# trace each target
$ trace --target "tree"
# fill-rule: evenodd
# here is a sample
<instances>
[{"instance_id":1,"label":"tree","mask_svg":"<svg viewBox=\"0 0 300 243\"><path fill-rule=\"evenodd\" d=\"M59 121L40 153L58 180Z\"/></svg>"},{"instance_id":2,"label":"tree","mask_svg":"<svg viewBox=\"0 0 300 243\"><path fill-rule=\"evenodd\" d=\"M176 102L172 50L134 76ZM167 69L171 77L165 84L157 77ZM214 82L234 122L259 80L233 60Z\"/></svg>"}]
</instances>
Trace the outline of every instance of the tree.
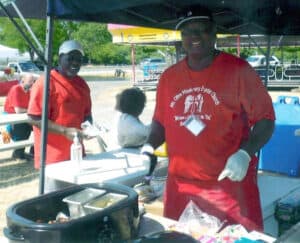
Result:
<instances>
[{"instance_id":1,"label":"tree","mask_svg":"<svg viewBox=\"0 0 300 243\"><path fill-rule=\"evenodd\" d=\"M111 35L107 29L107 25L105 24L83 22L69 21L55 20L54 25L53 40L52 45L53 65L57 64L58 56L58 49L60 44L64 41L70 39L78 40L82 45L84 49L87 62L98 64L131 64L131 46L129 45L113 44ZM28 43L24 39L20 33L8 18L0 18L0 41L5 45L19 49L21 53L29 52L32 60L35 58L34 51ZM157 50L159 50L165 53L169 52L170 47L144 46L136 46L135 62L138 63L145 57L161 57ZM46 29L46 20L27 19L28 24L39 41L42 47L45 47ZM20 20L16 18L16 21L29 38L32 44L37 47L34 41Z\"/></svg>"},{"instance_id":2,"label":"tree","mask_svg":"<svg viewBox=\"0 0 300 243\"><path fill-rule=\"evenodd\" d=\"M101 62L102 59L104 59L103 54L109 54L105 50L107 44L112 42L112 39L110 34L107 30L107 26L105 24L91 23L78 23L78 29L71 34L72 37L80 42L84 48L85 54L89 59L89 61L96 62Z\"/></svg>"},{"instance_id":3,"label":"tree","mask_svg":"<svg viewBox=\"0 0 300 243\"><path fill-rule=\"evenodd\" d=\"M0 29L1 27L0 36L0 40L3 44L11 47L16 48L22 53L29 52L32 61L34 58L34 51L21 34L16 28L11 21L7 18L0 18ZM76 31L76 25L71 22L61 21L57 21L54 25L54 30L53 47L54 61L57 60L57 54L60 43L64 40L69 39L73 31ZM46 24L46 20L38 20L28 19L26 20L36 37L43 48L45 46ZM30 40L33 45L38 49L38 48L33 39L25 27L19 19L16 19L16 21L26 35Z\"/></svg>"},{"instance_id":4,"label":"tree","mask_svg":"<svg viewBox=\"0 0 300 243\"><path fill-rule=\"evenodd\" d=\"M24 40L20 32L16 30L16 28L11 21L7 18L0 18L0 29L1 27L0 37L1 43L8 46L19 49L20 53L23 53L28 51L33 58L33 52L31 48L29 46ZM16 22L17 22L20 27L21 25L21 21L17 19ZM21 28L23 31L27 33L28 32L24 29L26 28Z\"/></svg>"}]
</instances>

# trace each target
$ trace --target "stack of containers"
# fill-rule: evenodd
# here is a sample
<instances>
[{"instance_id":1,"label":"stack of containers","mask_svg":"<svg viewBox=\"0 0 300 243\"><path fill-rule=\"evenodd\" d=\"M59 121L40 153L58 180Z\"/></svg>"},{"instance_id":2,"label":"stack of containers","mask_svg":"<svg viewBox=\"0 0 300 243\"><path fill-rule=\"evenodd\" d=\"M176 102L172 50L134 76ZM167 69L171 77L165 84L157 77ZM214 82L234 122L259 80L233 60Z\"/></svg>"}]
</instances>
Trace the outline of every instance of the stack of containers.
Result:
<instances>
[{"instance_id":1,"label":"stack of containers","mask_svg":"<svg viewBox=\"0 0 300 243\"><path fill-rule=\"evenodd\" d=\"M299 98L296 96L279 96L276 102L273 103L274 108L276 117L274 133L269 141L261 150L259 156L259 169L272 172L284 174L289 176L298 177L300 174L300 137L295 135L295 130L300 129L300 111Z\"/></svg>"}]
</instances>

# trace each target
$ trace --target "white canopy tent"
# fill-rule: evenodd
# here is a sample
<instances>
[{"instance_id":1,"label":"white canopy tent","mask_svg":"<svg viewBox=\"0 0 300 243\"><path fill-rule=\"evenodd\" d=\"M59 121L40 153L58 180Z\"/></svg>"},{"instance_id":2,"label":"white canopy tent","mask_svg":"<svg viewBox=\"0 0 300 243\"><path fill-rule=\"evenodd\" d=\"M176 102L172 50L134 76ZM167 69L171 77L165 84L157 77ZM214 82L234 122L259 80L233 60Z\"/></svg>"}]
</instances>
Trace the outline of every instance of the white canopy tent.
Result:
<instances>
[{"instance_id":1,"label":"white canopy tent","mask_svg":"<svg viewBox=\"0 0 300 243\"><path fill-rule=\"evenodd\" d=\"M24 53L20 53L18 49L13 48L6 46L0 44L0 63L4 65L5 64L12 61L23 61L30 60L30 56L28 52Z\"/></svg>"}]
</instances>

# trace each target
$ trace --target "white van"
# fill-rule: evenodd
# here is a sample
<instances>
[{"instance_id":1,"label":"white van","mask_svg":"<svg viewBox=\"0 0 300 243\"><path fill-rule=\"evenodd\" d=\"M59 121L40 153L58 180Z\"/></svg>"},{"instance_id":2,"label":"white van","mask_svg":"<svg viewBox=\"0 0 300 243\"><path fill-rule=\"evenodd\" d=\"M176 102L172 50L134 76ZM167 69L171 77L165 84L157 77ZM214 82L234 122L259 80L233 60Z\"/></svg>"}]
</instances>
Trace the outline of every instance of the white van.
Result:
<instances>
[{"instance_id":1,"label":"white van","mask_svg":"<svg viewBox=\"0 0 300 243\"><path fill-rule=\"evenodd\" d=\"M24 74L29 73L33 74L34 77L38 78L42 72L33 62L29 61L26 61L22 62L9 62L7 65L7 67L9 67L13 69L15 74L17 74L20 76L22 76Z\"/></svg>"},{"instance_id":2,"label":"white van","mask_svg":"<svg viewBox=\"0 0 300 243\"><path fill-rule=\"evenodd\" d=\"M252 55L254 56L250 56L246 59L252 67L266 66L266 57L263 55ZM269 60L269 65L274 66L277 64L281 64L280 63L279 59L275 56L271 56Z\"/></svg>"}]
</instances>

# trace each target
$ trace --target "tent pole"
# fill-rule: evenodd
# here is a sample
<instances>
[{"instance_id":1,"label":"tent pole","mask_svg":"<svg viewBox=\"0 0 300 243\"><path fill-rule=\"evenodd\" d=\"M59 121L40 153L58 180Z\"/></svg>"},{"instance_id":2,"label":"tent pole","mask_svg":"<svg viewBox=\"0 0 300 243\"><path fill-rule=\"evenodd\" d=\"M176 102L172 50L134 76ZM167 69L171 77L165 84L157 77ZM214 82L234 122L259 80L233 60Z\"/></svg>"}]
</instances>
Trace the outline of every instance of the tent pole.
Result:
<instances>
[{"instance_id":1,"label":"tent pole","mask_svg":"<svg viewBox=\"0 0 300 243\"><path fill-rule=\"evenodd\" d=\"M265 56L266 56L266 64L265 77L264 84L267 89L268 84L268 80L269 68L270 50L271 42L271 37L269 34L267 37L267 52Z\"/></svg>"},{"instance_id":2,"label":"tent pole","mask_svg":"<svg viewBox=\"0 0 300 243\"><path fill-rule=\"evenodd\" d=\"M0 0L0 6L5 13L6 15L10 20L22 36L26 42L34 51L45 65L46 63L46 61L42 53L33 45L31 41L28 37L24 32L23 30L19 25L14 19L7 9L6 8L2 3Z\"/></svg>"},{"instance_id":3,"label":"tent pole","mask_svg":"<svg viewBox=\"0 0 300 243\"><path fill-rule=\"evenodd\" d=\"M240 57L240 35L237 35L237 56Z\"/></svg>"},{"instance_id":4,"label":"tent pole","mask_svg":"<svg viewBox=\"0 0 300 243\"><path fill-rule=\"evenodd\" d=\"M176 64L180 59L180 54L181 44L179 42L175 42L176 57Z\"/></svg>"},{"instance_id":5,"label":"tent pole","mask_svg":"<svg viewBox=\"0 0 300 243\"><path fill-rule=\"evenodd\" d=\"M132 66L133 80L133 84L137 83L136 82L136 78L135 65L135 48L134 44L131 44L131 56Z\"/></svg>"},{"instance_id":6,"label":"tent pole","mask_svg":"<svg viewBox=\"0 0 300 243\"><path fill-rule=\"evenodd\" d=\"M45 78L43 96L43 107L42 111L41 130L41 134L40 167L40 172L39 179L40 177L39 186L39 194L44 194L45 177L46 155L47 136L48 130L48 106L50 75L50 71L52 67L52 53L53 31L53 23L54 21L52 16L48 16L47 18L46 37L45 58L47 61L47 65L45 65Z\"/></svg>"},{"instance_id":7,"label":"tent pole","mask_svg":"<svg viewBox=\"0 0 300 243\"><path fill-rule=\"evenodd\" d=\"M251 35L248 35L249 38L259 50L262 54L266 56L267 55L261 47L255 40Z\"/></svg>"},{"instance_id":8,"label":"tent pole","mask_svg":"<svg viewBox=\"0 0 300 243\"><path fill-rule=\"evenodd\" d=\"M268 35L267 38L267 52L265 53L262 49L257 43L251 36L252 35L248 35L248 36L252 41L265 56L266 60L266 64L264 80L263 81L266 88L267 88L268 84L269 65L270 54L271 40L271 35Z\"/></svg>"}]
</instances>

